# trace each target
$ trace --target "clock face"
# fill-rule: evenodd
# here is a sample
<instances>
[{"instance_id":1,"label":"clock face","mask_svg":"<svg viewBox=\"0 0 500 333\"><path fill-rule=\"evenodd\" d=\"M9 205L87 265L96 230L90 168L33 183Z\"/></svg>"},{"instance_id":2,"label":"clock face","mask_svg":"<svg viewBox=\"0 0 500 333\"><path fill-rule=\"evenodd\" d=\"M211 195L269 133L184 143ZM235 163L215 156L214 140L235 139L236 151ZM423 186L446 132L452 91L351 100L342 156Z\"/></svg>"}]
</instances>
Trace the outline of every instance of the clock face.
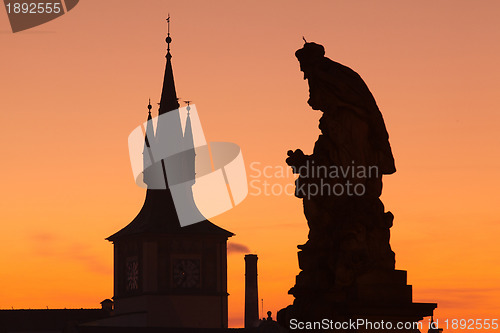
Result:
<instances>
[{"instance_id":1,"label":"clock face","mask_svg":"<svg viewBox=\"0 0 500 333\"><path fill-rule=\"evenodd\" d=\"M173 282L175 287L182 288L196 288L200 287L200 259L175 259L173 266Z\"/></svg>"},{"instance_id":2,"label":"clock face","mask_svg":"<svg viewBox=\"0 0 500 333\"><path fill-rule=\"evenodd\" d=\"M126 290L129 291L133 291L138 290L139 284L139 269L137 257L130 257L132 258L127 258L126 265Z\"/></svg>"}]
</instances>

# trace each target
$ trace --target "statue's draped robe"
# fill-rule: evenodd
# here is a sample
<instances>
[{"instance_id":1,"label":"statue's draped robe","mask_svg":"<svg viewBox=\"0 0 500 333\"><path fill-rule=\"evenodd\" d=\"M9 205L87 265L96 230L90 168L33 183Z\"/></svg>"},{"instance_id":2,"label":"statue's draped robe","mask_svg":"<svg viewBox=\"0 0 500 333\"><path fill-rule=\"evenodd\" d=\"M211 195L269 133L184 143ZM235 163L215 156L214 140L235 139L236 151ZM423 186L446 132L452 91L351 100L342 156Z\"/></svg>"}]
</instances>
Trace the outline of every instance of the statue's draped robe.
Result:
<instances>
[{"instance_id":1,"label":"statue's draped robe","mask_svg":"<svg viewBox=\"0 0 500 333\"><path fill-rule=\"evenodd\" d=\"M378 166L380 174L391 174L396 171L394 160L388 138L388 134L380 111L373 96L363 80L355 71L341 64L323 57L314 67L308 77L310 89L310 98L309 102L313 108L319 108L329 116L331 121L327 123L320 121L320 130L329 125L328 133L331 137L330 140L335 143L338 155L333 161L344 167L354 164L360 166Z\"/></svg>"}]
</instances>

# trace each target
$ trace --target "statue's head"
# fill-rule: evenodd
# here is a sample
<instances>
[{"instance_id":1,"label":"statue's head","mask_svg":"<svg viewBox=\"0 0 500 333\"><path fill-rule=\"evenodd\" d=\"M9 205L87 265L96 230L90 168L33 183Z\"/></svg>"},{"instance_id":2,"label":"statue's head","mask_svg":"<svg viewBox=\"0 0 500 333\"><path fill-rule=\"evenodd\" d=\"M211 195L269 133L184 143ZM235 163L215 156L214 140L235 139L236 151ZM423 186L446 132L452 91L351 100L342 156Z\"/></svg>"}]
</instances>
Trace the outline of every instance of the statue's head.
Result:
<instances>
[{"instance_id":1,"label":"statue's head","mask_svg":"<svg viewBox=\"0 0 500 333\"><path fill-rule=\"evenodd\" d=\"M304 74L304 79L308 79L310 97L307 103L315 110L321 110L325 108L325 102L327 99L324 95L324 91L315 78L315 73L317 70L317 65L325 59L325 50L322 45L311 42L305 42L304 47L294 52L300 64L300 69Z\"/></svg>"},{"instance_id":2,"label":"statue's head","mask_svg":"<svg viewBox=\"0 0 500 333\"><path fill-rule=\"evenodd\" d=\"M295 52L295 56L296 56L300 64L300 68L304 73L304 79L308 78L309 71L311 70L315 63L319 61L324 58L325 53L325 49L322 45L311 42L306 42L303 47Z\"/></svg>"}]
</instances>

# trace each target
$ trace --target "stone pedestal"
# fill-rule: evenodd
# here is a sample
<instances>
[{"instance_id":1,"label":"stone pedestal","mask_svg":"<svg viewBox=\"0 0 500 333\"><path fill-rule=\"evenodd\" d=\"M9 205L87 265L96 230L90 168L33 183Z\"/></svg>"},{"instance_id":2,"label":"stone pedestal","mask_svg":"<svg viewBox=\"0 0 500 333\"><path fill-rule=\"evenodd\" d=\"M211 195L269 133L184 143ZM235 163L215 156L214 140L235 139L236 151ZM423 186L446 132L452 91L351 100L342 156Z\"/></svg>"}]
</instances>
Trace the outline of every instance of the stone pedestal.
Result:
<instances>
[{"instance_id":1,"label":"stone pedestal","mask_svg":"<svg viewBox=\"0 0 500 333\"><path fill-rule=\"evenodd\" d=\"M402 270L379 270L367 273L358 277L353 285L347 288L335 288L327 292L305 288L295 287L291 289L289 293L294 295L296 299L293 304L278 313L278 321L283 327L294 328L289 331L312 331L308 329L297 329L294 321L303 323L320 322L322 327L314 329L315 332L329 332L333 331L348 332L388 332L395 329L399 332L418 333L420 328L422 332L427 332L428 324L423 322L416 324L425 317L431 316L438 304L432 303L412 303L412 286L407 284L407 272ZM328 325L323 324L327 321Z\"/></svg>"}]
</instances>

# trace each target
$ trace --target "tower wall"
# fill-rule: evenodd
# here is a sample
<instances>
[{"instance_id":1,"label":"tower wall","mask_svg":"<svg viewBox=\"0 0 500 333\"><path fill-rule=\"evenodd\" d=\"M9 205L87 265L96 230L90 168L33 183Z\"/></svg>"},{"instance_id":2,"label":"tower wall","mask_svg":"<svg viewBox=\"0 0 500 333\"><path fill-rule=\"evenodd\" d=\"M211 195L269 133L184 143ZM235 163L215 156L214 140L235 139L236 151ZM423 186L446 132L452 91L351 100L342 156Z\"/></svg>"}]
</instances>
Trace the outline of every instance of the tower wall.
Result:
<instances>
[{"instance_id":1,"label":"tower wall","mask_svg":"<svg viewBox=\"0 0 500 333\"><path fill-rule=\"evenodd\" d=\"M124 318L141 315L137 320L140 325L164 327L188 327L227 328L228 324L227 261L227 238L204 235L189 234L185 235L139 235L115 242L115 294L114 298L115 314ZM136 257L138 270L137 285L131 282L130 267L135 265Z\"/></svg>"}]
</instances>

